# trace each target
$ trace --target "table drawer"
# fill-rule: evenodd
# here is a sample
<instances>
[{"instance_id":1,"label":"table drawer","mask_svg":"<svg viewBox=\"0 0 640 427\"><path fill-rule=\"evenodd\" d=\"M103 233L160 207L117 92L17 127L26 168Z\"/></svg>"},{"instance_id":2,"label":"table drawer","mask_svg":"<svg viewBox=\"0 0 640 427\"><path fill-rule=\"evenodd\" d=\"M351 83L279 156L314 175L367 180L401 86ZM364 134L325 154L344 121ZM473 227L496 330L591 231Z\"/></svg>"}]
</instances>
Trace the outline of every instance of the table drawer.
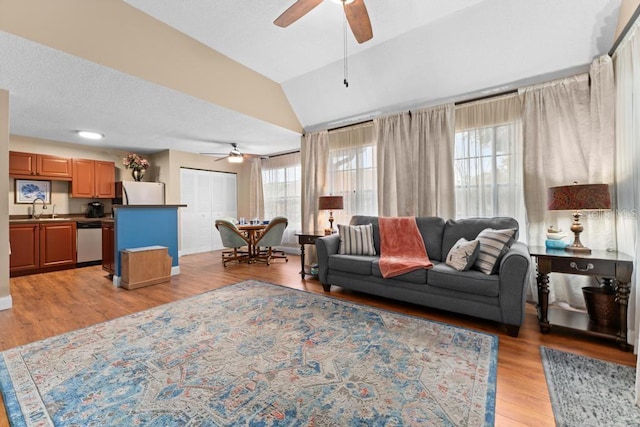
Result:
<instances>
[{"instance_id":1,"label":"table drawer","mask_svg":"<svg viewBox=\"0 0 640 427\"><path fill-rule=\"evenodd\" d=\"M315 244L316 239L317 239L322 236L301 235L300 236L299 234L298 239L300 245L307 244L311 245Z\"/></svg>"},{"instance_id":2,"label":"table drawer","mask_svg":"<svg viewBox=\"0 0 640 427\"><path fill-rule=\"evenodd\" d=\"M616 277L616 272L615 263L611 262L600 262L599 260L587 259L556 259L552 259L552 271L562 273L600 276L607 277Z\"/></svg>"}]
</instances>

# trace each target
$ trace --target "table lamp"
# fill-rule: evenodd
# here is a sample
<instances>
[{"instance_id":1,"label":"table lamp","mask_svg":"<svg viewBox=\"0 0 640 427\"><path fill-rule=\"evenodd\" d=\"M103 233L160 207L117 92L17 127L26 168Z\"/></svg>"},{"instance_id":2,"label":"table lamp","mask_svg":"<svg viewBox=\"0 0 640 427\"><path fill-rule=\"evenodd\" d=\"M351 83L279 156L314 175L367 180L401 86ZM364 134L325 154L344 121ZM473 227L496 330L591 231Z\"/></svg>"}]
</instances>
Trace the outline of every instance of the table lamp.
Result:
<instances>
[{"instance_id":1,"label":"table lamp","mask_svg":"<svg viewBox=\"0 0 640 427\"><path fill-rule=\"evenodd\" d=\"M548 189L548 210L573 210L573 222L570 229L574 234L574 242L565 248L566 251L585 253L591 253L591 250L583 245L580 240L580 233L584 230L579 220L582 210L605 210L611 208L611 201L608 184L590 184L580 185L575 182L571 185L552 187Z\"/></svg>"},{"instance_id":2,"label":"table lamp","mask_svg":"<svg viewBox=\"0 0 640 427\"><path fill-rule=\"evenodd\" d=\"M319 210L329 210L329 216L330 228L325 230L325 234L333 234L335 231L333 227L333 220L334 222L333 214L333 210L339 210L343 209L343 196L319 196L318 206Z\"/></svg>"}]
</instances>

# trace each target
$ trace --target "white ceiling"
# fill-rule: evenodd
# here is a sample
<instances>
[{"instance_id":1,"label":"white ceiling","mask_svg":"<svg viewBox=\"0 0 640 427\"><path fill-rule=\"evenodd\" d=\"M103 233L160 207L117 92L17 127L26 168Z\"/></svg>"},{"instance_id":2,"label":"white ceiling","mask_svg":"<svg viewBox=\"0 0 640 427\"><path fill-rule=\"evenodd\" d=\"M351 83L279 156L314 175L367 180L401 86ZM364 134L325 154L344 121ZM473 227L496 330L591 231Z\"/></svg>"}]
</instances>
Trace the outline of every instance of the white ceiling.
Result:
<instances>
[{"instance_id":1,"label":"white ceiling","mask_svg":"<svg viewBox=\"0 0 640 427\"><path fill-rule=\"evenodd\" d=\"M295 0L181 0L124 0L131 5L280 84L306 132L340 126L393 112L500 92L586 70L593 57L606 53L612 45L621 0L366 0L374 36L372 40L358 46L349 31L348 44L349 88L343 86L343 14L341 7L327 0L288 28L279 28L271 23ZM226 142L238 142L240 150L258 154L272 154L299 148L300 134L4 32L0 32L0 87L10 91L10 130L12 134L85 144L72 132L77 129L94 129L108 136L96 144L118 149L151 152L169 148L192 152L229 151Z\"/></svg>"}]
</instances>

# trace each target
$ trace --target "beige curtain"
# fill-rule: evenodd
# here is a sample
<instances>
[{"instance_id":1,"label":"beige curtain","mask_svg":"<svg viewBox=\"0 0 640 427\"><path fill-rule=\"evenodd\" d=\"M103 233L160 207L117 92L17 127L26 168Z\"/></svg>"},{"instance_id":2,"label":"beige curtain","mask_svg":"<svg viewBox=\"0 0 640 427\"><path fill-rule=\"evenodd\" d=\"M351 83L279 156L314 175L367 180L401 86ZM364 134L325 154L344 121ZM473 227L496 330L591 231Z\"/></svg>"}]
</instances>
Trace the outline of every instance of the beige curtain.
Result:
<instances>
[{"instance_id":1,"label":"beige curtain","mask_svg":"<svg viewBox=\"0 0 640 427\"><path fill-rule=\"evenodd\" d=\"M619 46L613 57L615 69L616 91L616 183L617 209L616 221L618 245L618 250L632 256L634 261L629 308L628 336L634 346L634 352L638 353L640 342L640 288L640 275L638 271L640 264L638 256L640 249L640 228L637 223L640 210L640 20L636 20L628 34ZM639 358L636 373L636 404L640 406L640 360Z\"/></svg>"},{"instance_id":2,"label":"beige curtain","mask_svg":"<svg viewBox=\"0 0 640 427\"><path fill-rule=\"evenodd\" d=\"M249 204L250 218L265 219L263 185L262 178L261 162L259 158L250 159L250 185Z\"/></svg>"},{"instance_id":3,"label":"beige curtain","mask_svg":"<svg viewBox=\"0 0 640 427\"><path fill-rule=\"evenodd\" d=\"M454 134L454 125L453 104L438 107L410 113L402 113L381 118L374 119L378 161L378 211L380 216L405 216L434 215L450 218L454 216L453 142Z\"/></svg>"},{"instance_id":4,"label":"beige curtain","mask_svg":"<svg viewBox=\"0 0 640 427\"><path fill-rule=\"evenodd\" d=\"M439 216L447 219L455 217L455 185L453 163L454 121L454 104L447 104L438 107L411 112L411 133L412 143L417 146L417 156L413 158L416 177L416 197L417 205L414 214L418 216Z\"/></svg>"},{"instance_id":5,"label":"beige curtain","mask_svg":"<svg viewBox=\"0 0 640 427\"><path fill-rule=\"evenodd\" d=\"M301 191L302 203L302 230L310 232L323 229L318 212L318 197L326 194L326 172L328 160L328 141L329 139L327 130L305 135L302 140L301 145L302 175L302 187Z\"/></svg>"},{"instance_id":6,"label":"beige curtain","mask_svg":"<svg viewBox=\"0 0 640 427\"><path fill-rule=\"evenodd\" d=\"M378 180L378 215L387 217L415 215L417 202L414 196L417 188L416 183L417 175L413 165L417 155L417 147L412 142L410 136L410 114L407 112L374 119L374 131L376 136Z\"/></svg>"},{"instance_id":7,"label":"beige curtain","mask_svg":"<svg viewBox=\"0 0 640 427\"><path fill-rule=\"evenodd\" d=\"M530 87L521 90L523 103L524 153L524 190L528 221L528 242L532 245L543 245L546 238L546 228L551 224L568 231L572 220L570 212L547 212L547 189L552 186L567 185L575 181L582 183L613 183L614 150L612 97L614 97L612 64L608 56L595 60L589 73ZM615 247L614 224L612 216L585 213L581 219L585 229L581 236L583 243L593 249L604 250ZM581 291L581 286L594 285L587 276L568 276L552 274L550 286L549 302L561 305L565 304L584 309L584 301Z\"/></svg>"}]
</instances>

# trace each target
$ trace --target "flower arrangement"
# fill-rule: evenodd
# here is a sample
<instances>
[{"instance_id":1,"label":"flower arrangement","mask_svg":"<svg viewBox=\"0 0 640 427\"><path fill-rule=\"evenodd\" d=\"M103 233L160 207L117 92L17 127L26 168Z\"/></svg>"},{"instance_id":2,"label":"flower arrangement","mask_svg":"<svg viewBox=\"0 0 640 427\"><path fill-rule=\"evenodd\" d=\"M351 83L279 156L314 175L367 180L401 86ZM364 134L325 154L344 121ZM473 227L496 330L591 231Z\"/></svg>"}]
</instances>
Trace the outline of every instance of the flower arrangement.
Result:
<instances>
[{"instance_id":1,"label":"flower arrangement","mask_svg":"<svg viewBox=\"0 0 640 427\"><path fill-rule=\"evenodd\" d=\"M144 158L135 153L131 153L123 158L123 165L128 169L141 170L145 170L150 167L150 163Z\"/></svg>"}]
</instances>

